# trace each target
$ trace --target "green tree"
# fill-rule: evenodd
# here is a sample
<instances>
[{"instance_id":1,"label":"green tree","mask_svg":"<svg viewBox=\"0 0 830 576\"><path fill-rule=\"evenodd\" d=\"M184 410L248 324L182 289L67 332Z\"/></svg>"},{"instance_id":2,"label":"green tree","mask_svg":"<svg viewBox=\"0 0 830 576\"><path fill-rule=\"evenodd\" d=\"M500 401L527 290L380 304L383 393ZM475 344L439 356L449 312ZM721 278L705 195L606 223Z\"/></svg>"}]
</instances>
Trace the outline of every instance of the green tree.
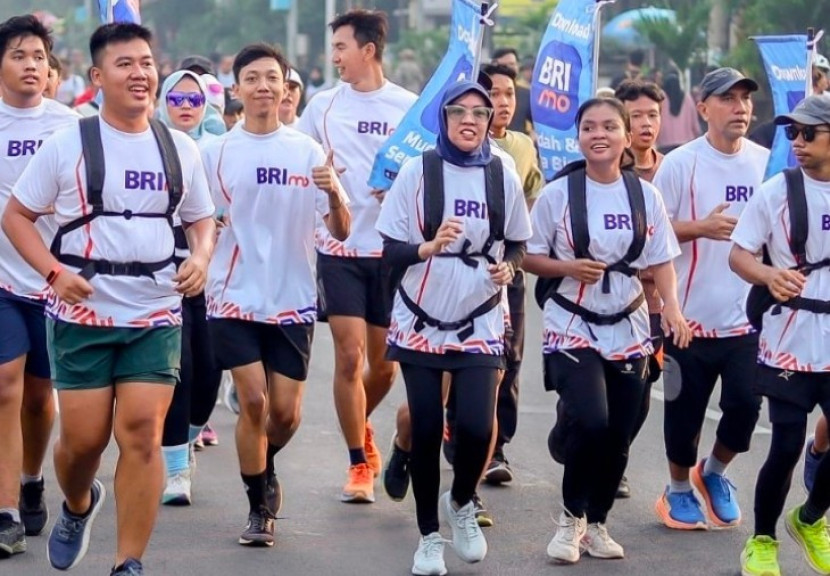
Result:
<instances>
[{"instance_id":1,"label":"green tree","mask_svg":"<svg viewBox=\"0 0 830 576\"><path fill-rule=\"evenodd\" d=\"M706 29L711 5L710 0L703 0L695 2L683 1L671 2L664 0L661 7L674 10L676 17L674 21L667 18L647 17L636 23L637 30L653 44L657 53L671 60L682 70L688 69L694 61L698 60L705 54L706 42L706 35L702 31Z\"/></svg>"}]
</instances>

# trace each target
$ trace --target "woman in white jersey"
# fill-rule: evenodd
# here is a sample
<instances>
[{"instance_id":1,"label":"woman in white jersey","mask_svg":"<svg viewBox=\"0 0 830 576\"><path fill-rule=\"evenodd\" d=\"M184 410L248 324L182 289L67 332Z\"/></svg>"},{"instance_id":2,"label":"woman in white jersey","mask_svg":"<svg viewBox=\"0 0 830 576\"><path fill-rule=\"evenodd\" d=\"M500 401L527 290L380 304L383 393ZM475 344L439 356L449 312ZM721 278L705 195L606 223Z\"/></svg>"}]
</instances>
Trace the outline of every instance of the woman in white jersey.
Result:
<instances>
[{"instance_id":1,"label":"woman in white jersey","mask_svg":"<svg viewBox=\"0 0 830 576\"><path fill-rule=\"evenodd\" d=\"M173 399L166 417L162 443L167 473L167 483L161 501L169 505L189 505L191 501L191 480L190 443L195 441L208 419L215 404L222 374L216 365L208 334L204 292L192 297L184 297L182 303L183 328L182 337L182 366L179 385L175 389ZM186 133L200 145L213 138L219 126L224 132L224 123L219 112L206 103L207 87L201 76L186 69L170 74L162 84L156 116L168 126ZM189 255L187 240L182 225L178 222L174 229L175 234L177 266Z\"/></svg>"},{"instance_id":2,"label":"woman in white jersey","mask_svg":"<svg viewBox=\"0 0 830 576\"><path fill-rule=\"evenodd\" d=\"M394 304L388 342L388 359L399 361L406 385L412 425L411 473L421 540L414 557L413 574L446 574L438 517L440 476L439 459L443 427L442 372L451 373L456 404L456 428L457 446L452 489L440 498L440 507L452 530L454 548L462 560L473 563L483 559L488 548L476 521L472 499L487 460L493 430L496 390L504 360L505 309L502 304L502 287L509 283L524 254L531 230L519 176L491 155L487 136L493 108L488 94L478 83L462 82L449 88L442 101L437 149L404 165L382 206L377 228L384 238L384 256L401 280Z\"/></svg>"},{"instance_id":3,"label":"woman in white jersey","mask_svg":"<svg viewBox=\"0 0 830 576\"><path fill-rule=\"evenodd\" d=\"M680 253L658 190L620 167L630 140L630 122L623 104L614 98L596 98L583 103L576 115L580 148L586 160L570 164L543 190L532 211L533 234L523 268L540 276L539 283L551 287L544 297L544 363L546 388L558 391L570 426L564 451L563 513L546 553L557 562L573 563L579 560L581 549L598 558L623 558L623 548L608 535L605 522L627 462L630 440L641 406L646 381L648 357L652 352L648 311L637 271L651 267L656 286L664 302L663 327L671 330L678 346L687 346L691 334L679 308L672 259Z\"/></svg>"}]
</instances>

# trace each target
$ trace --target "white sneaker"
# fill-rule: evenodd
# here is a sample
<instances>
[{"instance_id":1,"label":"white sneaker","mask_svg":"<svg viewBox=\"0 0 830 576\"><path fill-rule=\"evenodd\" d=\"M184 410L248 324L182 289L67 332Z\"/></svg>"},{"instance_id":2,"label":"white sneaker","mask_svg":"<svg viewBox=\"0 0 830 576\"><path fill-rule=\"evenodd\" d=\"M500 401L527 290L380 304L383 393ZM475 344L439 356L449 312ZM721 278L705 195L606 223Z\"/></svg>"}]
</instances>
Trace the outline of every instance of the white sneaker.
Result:
<instances>
[{"instance_id":1,"label":"white sneaker","mask_svg":"<svg viewBox=\"0 0 830 576\"><path fill-rule=\"evenodd\" d=\"M547 555L554 560L563 563L576 563L580 558L581 553L580 548L580 544L586 533L586 520L584 517L576 518L566 511L563 511L557 524L558 528L547 548Z\"/></svg>"},{"instance_id":2,"label":"white sneaker","mask_svg":"<svg viewBox=\"0 0 830 576\"><path fill-rule=\"evenodd\" d=\"M475 508L472 500L457 511L453 508L450 491L440 497L440 503L444 513L445 519L452 529L453 539L453 546L459 558L468 563L473 563L481 561L485 558L487 551L487 543L475 517Z\"/></svg>"},{"instance_id":3,"label":"white sneaker","mask_svg":"<svg viewBox=\"0 0 830 576\"><path fill-rule=\"evenodd\" d=\"M624 558L624 550L622 546L611 538L604 523L592 523L587 525L586 531L580 542L581 549L593 557L607 559L619 559Z\"/></svg>"},{"instance_id":4,"label":"white sneaker","mask_svg":"<svg viewBox=\"0 0 830 576\"><path fill-rule=\"evenodd\" d=\"M419 541L419 544L414 556L412 574L419 576L443 576L447 574L447 571L444 559L444 543L446 542L438 532L434 532L426 536L422 536Z\"/></svg>"},{"instance_id":5,"label":"white sneaker","mask_svg":"<svg viewBox=\"0 0 830 576\"><path fill-rule=\"evenodd\" d=\"M162 496L162 504L176 506L186 506L191 505L191 477L190 470L188 469L173 474L168 477L165 489Z\"/></svg>"}]
</instances>

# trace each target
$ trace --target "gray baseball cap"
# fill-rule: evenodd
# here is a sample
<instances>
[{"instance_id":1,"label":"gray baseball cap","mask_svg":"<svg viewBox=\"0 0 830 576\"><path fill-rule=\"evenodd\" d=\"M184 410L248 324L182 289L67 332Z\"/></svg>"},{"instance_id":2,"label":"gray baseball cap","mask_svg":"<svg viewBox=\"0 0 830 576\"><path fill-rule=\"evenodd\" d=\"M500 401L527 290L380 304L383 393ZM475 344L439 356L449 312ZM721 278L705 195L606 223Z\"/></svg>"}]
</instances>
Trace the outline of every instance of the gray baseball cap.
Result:
<instances>
[{"instance_id":1,"label":"gray baseball cap","mask_svg":"<svg viewBox=\"0 0 830 576\"><path fill-rule=\"evenodd\" d=\"M795 107L791 113L777 116L774 121L776 125L786 125L795 123L807 126L814 126L827 124L830 125L830 97L823 95L813 95L804 99Z\"/></svg>"},{"instance_id":2,"label":"gray baseball cap","mask_svg":"<svg viewBox=\"0 0 830 576\"><path fill-rule=\"evenodd\" d=\"M723 67L708 73L703 79L700 85L702 101L713 95L722 95L738 84L742 84L752 92L757 91L760 87L755 81L745 76L736 69L728 67Z\"/></svg>"}]
</instances>

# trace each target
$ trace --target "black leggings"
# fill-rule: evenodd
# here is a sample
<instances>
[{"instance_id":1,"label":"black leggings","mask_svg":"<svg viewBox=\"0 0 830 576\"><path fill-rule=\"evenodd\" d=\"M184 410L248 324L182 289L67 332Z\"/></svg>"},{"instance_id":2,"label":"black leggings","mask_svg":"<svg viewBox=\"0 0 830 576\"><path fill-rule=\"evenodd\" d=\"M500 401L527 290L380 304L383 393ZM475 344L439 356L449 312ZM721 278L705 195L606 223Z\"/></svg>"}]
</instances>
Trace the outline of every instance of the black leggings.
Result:
<instances>
[{"instance_id":1,"label":"black leggings","mask_svg":"<svg viewBox=\"0 0 830 576\"><path fill-rule=\"evenodd\" d=\"M565 508L577 518L586 515L589 523L604 522L613 504L618 485L626 468L631 437L641 415L648 359L644 358L616 362L605 360L595 350L579 349L561 353L546 354L544 358L546 372L560 396L568 428L565 434L564 458L565 466L562 490Z\"/></svg>"},{"instance_id":2,"label":"black leggings","mask_svg":"<svg viewBox=\"0 0 830 576\"><path fill-rule=\"evenodd\" d=\"M216 365L207 327L206 310L204 294L200 294L191 298L182 298L182 345L180 382L175 388L173 398L165 420L162 446L177 446L188 443L190 425L201 426L207 423L215 405L221 380L221 371Z\"/></svg>"},{"instance_id":3,"label":"black leggings","mask_svg":"<svg viewBox=\"0 0 830 576\"><path fill-rule=\"evenodd\" d=\"M401 362L401 370L405 381L412 428L412 439L410 467L419 530L423 536L439 530L438 501L440 485L440 453L444 424L444 408L442 396L442 370ZM452 377L451 394L455 399L455 430L456 448L453 465L454 477L451 492L453 500L461 506L466 505L473 497L487 461L494 423L496 392L500 370L490 367L468 367L448 370Z\"/></svg>"},{"instance_id":4,"label":"black leggings","mask_svg":"<svg viewBox=\"0 0 830 576\"><path fill-rule=\"evenodd\" d=\"M790 486L794 469L803 452L807 423L807 412L790 403L769 397L770 414L772 422L772 436L769 454L759 473L756 485L754 508L755 514L755 534L775 537L777 520L781 515ZM813 489L808 496L808 501L814 508L826 511L830 506L830 459L825 455L821 460L817 470Z\"/></svg>"}]
</instances>

